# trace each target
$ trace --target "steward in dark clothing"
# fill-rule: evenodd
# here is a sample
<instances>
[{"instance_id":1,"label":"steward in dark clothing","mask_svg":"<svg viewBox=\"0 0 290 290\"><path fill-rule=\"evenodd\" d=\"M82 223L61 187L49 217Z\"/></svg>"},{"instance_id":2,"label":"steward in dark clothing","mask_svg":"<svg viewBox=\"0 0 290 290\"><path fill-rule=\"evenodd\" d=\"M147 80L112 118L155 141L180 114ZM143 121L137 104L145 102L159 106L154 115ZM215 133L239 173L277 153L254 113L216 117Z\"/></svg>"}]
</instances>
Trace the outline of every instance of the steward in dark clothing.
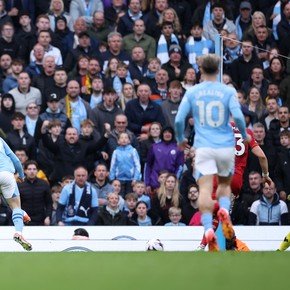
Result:
<instances>
[{"instance_id":1,"label":"steward in dark clothing","mask_svg":"<svg viewBox=\"0 0 290 290\"><path fill-rule=\"evenodd\" d=\"M96 225L111 226L122 226L129 225L129 221L126 213L122 211L118 210L120 211L116 212L114 216L107 210L107 206L103 207L104 208L99 209L97 221Z\"/></svg>"},{"instance_id":2,"label":"steward in dark clothing","mask_svg":"<svg viewBox=\"0 0 290 290\"><path fill-rule=\"evenodd\" d=\"M22 209L25 210L31 219L30 225L44 225L44 221L46 217L50 217L52 210L52 202L50 188L47 182L43 181L42 179L36 178L32 181L31 181L26 178L23 183L18 183L20 194Z\"/></svg>"}]
</instances>

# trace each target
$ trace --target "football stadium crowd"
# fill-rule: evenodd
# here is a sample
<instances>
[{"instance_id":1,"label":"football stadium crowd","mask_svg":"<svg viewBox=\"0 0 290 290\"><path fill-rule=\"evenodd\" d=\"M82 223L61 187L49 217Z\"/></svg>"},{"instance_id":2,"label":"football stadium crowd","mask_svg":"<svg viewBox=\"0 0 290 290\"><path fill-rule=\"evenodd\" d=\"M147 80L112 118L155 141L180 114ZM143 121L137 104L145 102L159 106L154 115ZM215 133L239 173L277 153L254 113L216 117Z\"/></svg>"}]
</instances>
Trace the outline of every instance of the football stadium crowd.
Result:
<instances>
[{"instance_id":1,"label":"football stadium crowd","mask_svg":"<svg viewBox=\"0 0 290 290\"><path fill-rule=\"evenodd\" d=\"M215 37L218 33L223 37L222 82L235 88L248 127L252 132L254 139L249 149L236 131L236 155L243 158L241 188L233 195L231 217L234 225L290 225L290 113L290 1L264 0L247 1L231 0L50 0L0 0L0 85L1 95L0 118L0 134L20 160L26 176L24 182L18 183L22 207L31 219L28 225L125 225L146 226L155 225L176 226L201 225L197 202L199 189L194 178L194 149L181 151L175 140L174 124L179 105L186 90L204 80L199 68L201 56L215 52ZM0 204L0 225L12 225L11 211L1 195ZM192 145L194 140L194 119L189 115L186 121L186 136ZM261 156L253 153L258 145L268 159L268 164L261 168ZM263 183L263 176L270 174L271 184Z\"/></svg>"}]
</instances>

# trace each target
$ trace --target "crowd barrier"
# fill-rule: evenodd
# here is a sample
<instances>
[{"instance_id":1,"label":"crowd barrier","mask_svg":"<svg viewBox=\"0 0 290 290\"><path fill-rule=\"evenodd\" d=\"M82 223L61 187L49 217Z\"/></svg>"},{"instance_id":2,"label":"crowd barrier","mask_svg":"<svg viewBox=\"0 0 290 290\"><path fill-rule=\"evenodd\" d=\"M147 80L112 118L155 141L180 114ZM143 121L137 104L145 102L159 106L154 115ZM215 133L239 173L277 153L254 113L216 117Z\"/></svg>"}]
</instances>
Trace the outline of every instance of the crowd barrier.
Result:
<instances>
[{"instance_id":1,"label":"crowd barrier","mask_svg":"<svg viewBox=\"0 0 290 290\"><path fill-rule=\"evenodd\" d=\"M199 244L203 234L203 227L155 227L121 226L117 227L101 226L83 227L89 232L90 240L72 240L73 231L78 227L32 227L26 226L22 235L33 245L33 252L50 252L73 251L145 251L146 242L150 239L155 238L159 238L164 245L164 251L194 251ZM290 226L261 226L257 227L243 226L236 226L235 229L237 237L246 243L252 251L276 251L284 237L290 230ZM0 232L0 252L24 252L21 246L13 241L14 227L1 227Z\"/></svg>"}]
</instances>

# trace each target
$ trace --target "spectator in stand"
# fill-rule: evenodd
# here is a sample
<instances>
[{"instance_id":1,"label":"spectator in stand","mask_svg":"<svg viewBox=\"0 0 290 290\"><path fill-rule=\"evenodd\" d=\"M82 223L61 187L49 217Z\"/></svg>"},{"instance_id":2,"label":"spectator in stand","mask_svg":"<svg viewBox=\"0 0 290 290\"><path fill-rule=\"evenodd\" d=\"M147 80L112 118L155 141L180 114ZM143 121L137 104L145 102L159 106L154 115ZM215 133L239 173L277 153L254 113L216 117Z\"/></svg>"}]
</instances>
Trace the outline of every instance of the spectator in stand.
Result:
<instances>
[{"instance_id":1,"label":"spectator in stand","mask_svg":"<svg viewBox=\"0 0 290 290\"><path fill-rule=\"evenodd\" d=\"M125 212L120 210L118 205L119 201L119 196L118 194L114 192L110 192L108 195L107 200L107 205L100 209L98 213L96 226L97 225L106 226L120 226L129 225L129 221L127 216Z\"/></svg>"},{"instance_id":2,"label":"spectator in stand","mask_svg":"<svg viewBox=\"0 0 290 290\"><path fill-rule=\"evenodd\" d=\"M62 188L60 185L55 185L51 187L51 191L52 205L52 211L50 219L51 221L50 225L53 226L57 225L56 218L56 214L59 200Z\"/></svg>"},{"instance_id":3,"label":"spectator in stand","mask_svg":"<svg viewBox=\"0 0 290 290\"><path fill-rule=\"evenodd\" d=\"M197 83L196 74L195 70L192 68L188 68L186 71L183 81L181 83L182 86L185 91L196 84Z\"/></svg>"},{"instance_id":4,"label":"spectator in stand","mask_svg":"<svg viewBox=\"0 0 290 290\"><path fill-rule=\"evenodd\" d=\"M107 67L108 63L109 60L114 57L121 61L125 62L128 65L131 59L129 55L122 49L122 44L123 40L121 34L117 32L111 32L108 36L107 42L108 44L108 49L107 51L102 53L102 59L104 63L103 66L103 70L105 71ZM134 0L137 1L139 0Z\"/></svg>"},{"instance_id":5,"label":"spectator in stand","mask_svg":"<svg viewBox=\"0 0 290 290\"><path fill-rule=\"evenodd\" d=\"M108 179L109 173L107 167L104 163L95 163L94 177L90 181L92 185L95 189L97 193L99 205L100 207L106 205L107 203L107 198L109 193L114 191L114 187L110 184Z\"/></svg>"},{"instance_id":6,"label":"spectator in stand","mask_svg":"<svg viewBox=\"0 0 290 290\"><path fill-rule=\"evenodd\" d=\"M28 65L27 67L26 65L25 71L29 73L30 77L32 78L37 75L40 75L43 71L43 60L45 52L44 47L40 44L38 43L34 45L33 50L32 52L35 59L34 61L30 61Z\"/></svg>"},{"instance_id":7,"label":"spectator in stand","mask_svg":"<svg viewBox=\"0 0 290 290\"><path fill-rule=\"evenodd\" d=\"M257 28L261 26L265 26L267 25L266 20L266 18L263 12L259 11L255 11L252 16L252 22L247 31L245 31L243 37L247 39L251 39L252 42L254 42L256 31L257 33ZM268 33L271 34L271 33L272 32Z\"/></svg>"},{"instance_id":8,"label":"spectator in stand","mask_svg":"<svg viewBox=\"0 0 290 290\"><path fill-rule=\"evenodd\" d=\"M168 211L170 222L164 224L164 226L186 226L186 224L182 222L181 223L182 216L181 212L181 208L176 207L172 206L174 207L170 207Z\"/></svg>"},{"instance_id":9,"label":"spectator in stand","mask_svg":"<svg viewBox=\"0 0 290 290\"><path fill-rule=\"evenodd\" d=\"M279 200L279 196L276 191L276 187L273 181L270 185L265 183L262 190L263 193L259 200L254 201L250 208L249 221L249 225L261 225L265 226L282 225L288 225L288 211L285 201Z\"/></svg>"},{"instance_id":10,"label":"spectator in stand","mask_svg":"<svg viewBox=\"0 0 290 290\"><path fill-rule=\"evenodd\" d=\"M178 189L178 181L175 175L170 173L166 177L164 182L160 187L156 196L153 198L152 203L152 211L154 211L157 215L161 217L161 220L163 224L170 222L169 215L169 208L173 206L177 207L181 207L182 199Z\"/></svg>"},{"instance_id":11,"label":"spectator in stand","mask_svg":"<svg viewBox=\"0 0 290 290\"><path fill-rule=\"evenodd\" d=\"M262 67L258 66L254 66L251 71L251 75L249 79L248 80L243 82L241 88L244 92L245 91L247 95L249 92L250 87L256 87L260 94L262 99L262 102L265 103L265 98L266 100L268 86L269 82L264 78L264 72Z\"/></svg>"},{"instance_id":12,"label":"spectator in stand","mask_svg":"<svg viewBox=\"0 0 290 290\"><path fill-rule=\"evenodd\" d=\"M213 43L211 40L207 39L202 35L203 33L203 26L198 22L197 22L192 25L190 32L191 35L189 36L185 45L185 54L187 57L189 62L193 67L196 72L196 74L199 70L197 62L198 57L209 53L213 53L214 51Z\"/></svg>"},{"instance_id":13,"label":"spectator in stand","mask_svg":"<svg viewBox=\"0 0 290 290\"><path fill-rule=\"evenodd\" d=\"M268 98L275 98L277 102L278 106L282 106L282 100L280 96L280 92L279 87L277 84L272 82L273 83L269 83L267 93L267 95L266 102Z\"/></svg>"},{"instance_id":14,"label":"spectator in stand","mask_svg":"<svg viewBox=\"0 0 290 290\"><path fill-rule=\"evenodd\" d=\"M14 58L18 57L19 49L19 45L16 40L14 34L15 31L14 28L13 24L11 22L7 22L3 24L1 28L0 47L0 53L1 57L3 54L8 54L12 57L10 58Z\"/></svg>"},{"instance_id":15,"label":"spectator in stand","mask_svg":"<svg viewBox=\"0 0 290 290\"><path fill-rule=\"evenodd\" d=\"M150 148L147 157L146 165L145 170L145 181L147 188L147 192L151 192L160 186L158 179L158 175L161 170L166 170L170 173L180 176L182 168L184 164L184 155L182 151L180 151L176 143L174 131L172 127L166 127L162 129L161 138L161 142L153 144Z\"/></svg>"},{"instance_id":16,"label":"spectator in stand","mask_svg":"<svg viewBox=\"0 0 290 290\"><path fill-rule=\"evenodd\" d=\"M18 183L20 194L22 209L25 210L31 219L29 225L38 226L42 225L49 226L50 224L50 219L52 211L52 202L50 188L47 182L42 180L37 177L38 167L37 163L32 160L28 161L24 165L25 180L21 183Z\"/></svg>"},{"instance_id":17,"label":"spectator in stand","mask_svg":"<svg viewBox=\"0 0 290 290\"><path fill-rule=\"evenodd\" d=\"M103 97L104 83L101 77L102 76L93 76L91 80L91 94L85 95L83 95L83 99L87 101L90 105L91 109L93 109L103 101Z\"/></svg>"},{"instance_id":18,"label":"spectator in stand","mask_svg":"<svg viewBox=\"0 0 290 290\"><path fill-rule=\"evenodd\" d=\"M50 22L50 28L54 33L57 29L57 25L56 23L58 18L60 17L64 17L66 21L66 24L67 22L70 29L74 28L73 27L73 24L70 15L66 12L64 10L64 5L63 0L52 0L50 3L49 12L48 10L48 15Z\"/></svg>"},{"instance_id":19,"label":"spectator in stand","mask_svg":"<svg viewBox=\"0 0 290 290\"><path fill-rule=\"evenodd\" d=\"M75 168L81 165L85 165L86 156L92 153L95 153L95 160L93 161L99 160L103 157L100 149L107 142L108 132L98 141L87 144L87 146L80 146L82 145L79 141L79 137L76 128L70 127L66 129L65 139L58 138L55 143L47 134L43 136L43 142L44 146L48 148L51 152L55 154L56 158L55 166L52 175L51 180L56 182L60 180L63 176L68 175L72 175ZM109 131L108 126L107 129Z\"/></svg>"},{"instance_id":20,"label":"spectator in stand","mask_svg":"<svg viewBox=\"0 0 290 290\"><path fill-rule=\"evenodd\" d=\"M88 99L90 94L92 93L92 80L95 76L96 77L102 78L101 67L100 62L97 57L91 57L89 60L87 71L87 74L76 79L79 83L81 88L81 95L83 99Z\"/></svg>"},{"instance_id":21,"label":"spectator in stand","mask_svg":"<svg viewBox=\"0 0 290 290\"><path fill-rule=\"evenodd\" d=\"M250 187L242 189L240 194L239 197L234 200L231 216L231 217L233 224L238 225L248 225L250 210L251 207L254 201L259 200L262 195L262 178L260 173L254 171L250 172L248 182Z\"/></svg>"},{"instance_id":22,"label":"spectator in stand","mask_svg":"<svg viewBox=\"0 0 290 290\"><path fill-rule=\"evenodd\" d=\"M187 198L188 200L183 203L182 208L183 216L182 220L184 221L186 225L189 225L190 222L195 213L199 212L198 211L198 202L197 202L199 195L199 189L197 184L193 184L189 186L188 191Z\"/></svg>"},{"instance_id":23,"label":"spectator in stand","mask_svg":"<svg viewBox=\"0 0 290 290\"><path fill-rule=\"evenodd\" d=\"M106 86L111 87L113 86L113 80L116 75L117 68L118 62L119 64L119 59L116 57L111 57L113 58L109 59L107 66L104 72L104 81Z\"/></svg>"},{"instance_id":24,"label":"spectator in stand","mask_svg":"<svg viewBox=\"0 0 290 290\"><path fill-rule=\"evenodd\" d=\"M71 70L68 74L68 77L70 80L79 78L79 79L87 74L88 72L89 57L87 56L83 56L81 55L78 59L76 64L72 71Z\"/></svg>"},{"instance_id":25,"label":"spectator in stand","mask_svg":"<svg viewBox=\"0 0 290 290\"><path fill-rule=\"evenodd\" d=\"M152 210L148 209L148 205L144 201L140 200L142 201L138 201L136 205L135 211L130 219L130 224L137 226L158 226L163 225L161 221L160 217L157 216Z\"/></svg>"},{"instance_id":26,"label":"spectator in stand","mask_svg":"<svg viewBox=\"0 0 290 290\"><path fill-rule=\"evenodd\" d=\"M48 30L41 30L38 35L38 43L44 47L45 52L45 56L53 56L56 65L61 66L63 63L63 61L61 53L59 49L51 44L52 39L51 34L52 33ZM30 54L30 59L31 61L35 61L34 55L32 50Z\"/></svg>"},{"instance_id":27,"label":"spectator in stand","mask_svg":"<svg viewBox=\"0 0 290 290\"><path fill-rule=\"evenodd\" d=\"M109 176L110 180L117 179L121 181L121 193L123 197L128 193L132 192L132 188L137 181L141 180L141 168L139 156L137 151L130 143L129 133L128 135L126 132L119 134L118 141L118 147L114 150L111 161L110 174Z\"/></svg>"},{"instance_id":28,"label":"spectator in stand","mask_svg":"<svg viewBox=\"0 0 290 290\"><path fill-rule=\"evenodd\" d=\"M183 59L182 55L182 51L180 47L180 46L174 44L169 47L169 60L161 66L168 72L169 80L170 82L174 80L177 80L182 81L188 68L192 67L187 61Z\"/></svg>"},{"instance_id":29,"label":"spectator in stand","mask_svg":"<svg viewBox=\"0 0 290 290\"><path fill-rule=\"evenodd\" d=\"M133 188L133 192L136 194L138 201L144 201L147 205L147 209L151 209L151 200L149 196L147 195L146 191L146 187L144 182L142 181L138 181L134 184Z\"/></svg>"},{"instance_id":30,"label":"spectator in stand","mask_svg":"<svg viewBox=\"0 0 290 290\"><path fill-rule=\"evenodd\" d=\"M30 135L28 133L25 126L25 116L20 112L15 112L12 117L12 121L11 121L13 129L13 130L8 133L7 136L7 143L14 152L17 149L25 149L28 154L29 158L35 160L36 158L36 146L34 138Z\"/></svg>"},{"instance_id":31,"label":"spectator in stand","mask_svg":"<svg viewBox=\"0 0 290 290\"><path fill-rule=\"evenodd\" d=\"M270 122L275 119L278 119L278 111L279 107L277 101L277 99L272 97L267 97L266 100L266 112L260 121L264 126L267 132L269 130Z\"/></svg>"},{"instance_id":32,"label":"spectator in stand","mask_svg":"<svg viewBox=\"0 0 290 290\"><path fill-rule=\"evenodd\" d=\"M103 11L95 11L93 15L93 22L89 27L88 32L91 38L95 38L99 40L101 42L106 42L107 40L108 34L112 31L112 27L109 26L109 22L105 19L105 16Z\"/></svg>"},{"instance_id":33,"label":"spectator in stand","mask_svg":"<svg viewBox=\"0 0 290 290\"><path fill-rule=\"evenodd\" d=\"M12 126L12 122L11 124L13 114L15 113L15 101L12 95L8 93L7 94L3 94L1 97L0 116L0 129L1 131L2 129L3 133L7 133L11 131L13 127Z\"/></svg>"},{"instance_id":34,"label":"spectator in stand","mask_svg":"<svg viewBox=\"0 0 290 290\"><path fill-rule=\"evenodd\" d=\"M123 37L133 32L133 26L135 21L141 19L145 19L143 12L141 10L141 0L129 0L128 3L128 9L124 15L125 16L120 17L117 28L117 30Z\"/></svg>"},{"instance_id":35,"label":"spectator in stand","mask_svg":"<svg viewBox=\"0 0 290 290\"><path fill-rule=\"evenodd\" d=\"M131 83L124 83L122 88L122 92L121 96L118 100L118 103L121 109L124 111L126 107L126 105L129 101L134 99L137 98L135 88L133 84Z\"/></svg>"},{"instance_id":36,"label":"spectator in stand","mask_svg":"<svg viewBox=\"0 0 290 290\"><path fill-rule=\"evenodd\" d=\"M88 173L86 167L78 166L74 171L74 181L70 183L63 187L59 200L58 205L56 216L56 221L59 226L70 225L93 225L95 224L98 212L98 198L97 194L95 190L89 182L87 182L88 178Z\"/></svg>"},{"instance_id":37,"label":"spectator in stand","mask_svg":"<svg viewBox=\"0 0 290 290\"><path fill-rule=\"evenodd\" d=\"M114 190L114 192L118 194L119 196L119 201L118 205L120 210L124 210L125 201L121 195L121 182L118 180L116 179L112 181L111 185L113 186Z\"/></svg>"},{"instance_id":38,"label":"spectator in stand","mask_svg":"<svg viewBox=\"0 0 290 290\"><path fill-rule=\"evenodd\" d=\"M157 52L156 54L159 59L160 60L162 65L169 61L169 50L171 45L176 44L174 45L178 45L180 44L178 38L174 33L174 28L173 23L168 21L164 21L161 25L161 34L157 43Z\"/></svg>"},{"instance_id":39,"label":"spectator in stand","mask_svg":"<svg viewBox=\"0 0 290 290\"><path fill-rule=\"evenodd\" d=\"M5 8L6 8L6 4L5 2L7 1L1 0L0 3L0 28L4 23L8 22L12 22L12 20L10 16L8 14Z\"/></svg>"},{"instance_id":40,"label":"spectator in stand","mask_svg":"<svg viewBox=\"0 0 290 290\"><path fill-rule=\"evenodd\" d=\"M103 95L103 102L99 104L92 110L94 123L98 132L102 135L104 132L104 124L107 123L111 125L111 127L113 127L115 118L118 114L122 113L122 110L116 105L115 101L117 98L116 92L113 88L108 88L104 90Z\"/></svg>"},{"instance_id":41,"label":"spectator in stand","mask_svg":"<svg viewBox=\"0 0 290 290\"><path fill-rule=\"evenodd\" d=\"M282 131L280 134L280 140L282 147L283 147L278 155L278 160L276 160L275 176L275 180L277 185L277 192L279 193L280 199L286 202L288 206L289 209L290 205L290 167L289 169L290 163L290 131Z\"/></svg>"},{"instance_id":42,"label":"spectator in stand","mask_svg":"<svg viewBox=\"0 0 290 290\"><path fill-rule=\"evenodd\" d=\"M46 105L47 99L46 101L47 94L44 92L46 92L51 88L54 86L54 75L56 67L55 60L53 56L44 56L43 63L43 69L42 73L33 77L32 81L32 85L38 89L42 92L42 106L41 110L42 112L46 109Z\"/></svg>"},{"instance_id":43,"label":"spectator in stand","mask_svg":"<svg viewBox=\"0 0 290 290\"><path fill-rule=\"evenodd\" d=\"M243 35L249 28L252 22L252 18L251 16L252 10L252 6L250 2L246 1L241 1L239 8L239 14L235 21L236 30L238 38L238 40L242 41Z\"/></svg>"},{"instance_id":44,"label":"spectator in stand","mask_svg":"<svg viewBox=\"0 0 290 290\"><path fill-rule=\"evenodd\" d=\"M169 95L168 86L169 77L168 74L167 70L163 69L159 69L155 74L155 83L153 89L152 88L153 93L150 97L150 101L151 100L155 103L161 106L163 101L167 100Z\"/></svg>"},{"instance_id":45,"label":"spectator in stand","mask_svg":"<svg viewBox=\"0 0 290 290\"><path fill-rule=\"evenodd\" d=\"M123 39L123 48L129 55L135 46L137 46L142 48L144 51L147 61L148 60L153 57L155 57L156 49L156 43L155 39L145 33L145 25L144 20L140 19L139 19L134 22L133 27L133 33L126 35Z\"/></svg>"},{"instance_id":46,"label":"spectator in stand","mask_svg":"<svg viewBox=\"0 0 290 290\"><path fill-rule=\"evenodd\" d=\"M124 132L128 134L131 142L132 146L138 150L138 143L137 139L133 133L127 128L128 124L127 116L122 113L123 114L118 114L115 116L114 123L114 128L109 136L109 137L106 148L106 153L107 151L110 158L112 157L113 151L117 148L119 135Z\"/></svg>"},{"instance_id":47,"label":"spectator in stand","mask_svg":"<svg viewBox=\"0 0 290 290\"><path fill-rule=\"evenodd\" d=\"M73 23L80 17L84 18L87 24L91 24L93 21L93 16L94 12L98 11L102 11L104 10L103 3L101 0L88 0L84 1L78 0L72 0L70 4L70 6L69 13L72 19Z\"/></svg>"},{"instance_id":48,"label":"spectator in stand","mask_svg":"<svg viewBox=\"0 0 290 290\"><path fill-rule=\"evenodd\" d=\"M99 133L95 129L95 127L92 121L88 119L87 119L81 122L81 131L79 137L79 141L82 147L83 146L89 146L90 143L96 143L100 138L101 137ZM85 161L88 172L92 172L94 170L94 166L95 152L92 152L92 153L86 156L86 160ZM104 151L102 154L104 160L108 160L108 155Z\"/></svg>"},{"instance_id":49,"label":"spectator in stand","mask_svg":"<svg viewBox=\"0 0 290 290\"><path fill-rule=\"evenodd\" d=\"M161 68L161 62L159 58L155 57L153 58L151 58L148 63L148 68L146 74L144 78L144 82L148 84L150 87L152 91L153 91L156 86L156 82L155 78L156 74Z\"/></svg>"},{"instance_id":50,"label":"spectator in stand","mask_svg":"<svg viewBox=\"0 0 290 290\"><path fill-rule=\"evenodd\" d=\"M78 34L78 38L79 44L75 47L77 48L71 48L68 53L66 57L64 65L65 69L69 72L73 69L77 61L81 55L85 55L89 57L90 58L94 56L99 56L94 47L92 47L91 43L91 39L88 33L89 32L83 31L85 32L81 32Z\"/></svg>"},{"instance_id":51,"label":"spectator in stand","mask_svg":"<svg viewBox=\"0 0 290 290\"><path fill-rule=\"evenodd\" d=\"M181 83L177 80L175 80L170 82L169 89L169 98L164 101L161 106L162 110L165 120L165 126L168 126L173 128L175 123L175 117L177 113L181 100L183 92Z\"/></svg>"},{"instance_id":52,"label":"spectator in stand","mask_svg":"<svg viewBox=\"0 0 290 290\"><path fill-rule=\"evenodd\" d=\"M290 33L289 23L290 19L290 5L289 1L284 1L283 5L281 5L281 6L283 13L283 17L282 15L281 20L279 23L277 27L277 32L279 40L279 49L281 54L284 55L288 55L290 51L290 47L289 43Z\"/></svg>"},{"instance_id":53,"label":"spectator in stand","mask_svg":"<svg viewBox=\"0 0 290 290\"><path fill-rule=\"evenodd\" d=\"M281 148L280 138L279 135L282 131L287 130L285 131L290 131L290 118L289 111L288 107L284 106L281 106L278 111L278 119L275 119L270 122L269 130L267 132L266 137L268 142L270 143L269 146L273 146L279 151Z\"/></svg>"},{"instance_id":54,"label":"spectator in stand","mask_svg":"<svg viewBox=\"0 0 290 290\"><path fill-rule=\"evenodd\" d=\"M236 33L229 33L224 41L225 49L224 47L223 54L223 70L224 72L228 72L230 70L230 66L232 62L240 56L241 48L240 44L238 41Z\"/></svg>"},{"instance_id":55,"label":"spectator in stand","mask_svg":"<svg viewBox=\"0 0 290 290\"><path fill-rule=\"evenodd\" d=\"M108 21L110 26L115 30L118 24L121 17L125 15L127 9L127 5L126 4L125 5L123 0L112 0L110 4L110 7L107 7L105 10L105 19Z\"/></svg>"},{"instance_id":56,"label":"spectator in stand","mask_svg":"<svg viewBox=\"0 0 290 290\"><path fill-rule=\"evenodd\" d=\"M121 61L120 61L117 66L117 71L115 76L113 79L113 88L116 92L118 97L120 97L122 96L122 92L123 84L127 83L131 83L133 86L133 80L132 80L128 69L128 65L125 63ZM136 82L139 83L138 79Z\"/></svg>"},{"instance_id":57,"label":"spectator in stand","mask_svg":"<svg viewBox=\"0 0 290 290\"><path fill-rule=\"evenodd\" d=\"M210 40L215 41L215 35L220 33L222 29L226 29L229 33L236 33L236 27L233 21L232 21L225 17L225 10L224 5L220 2L215 2L211 7L211 11L213 15L213 19L208 21L204 26L203 35L205 38Z\"/></svg>"},{"instance_id":58,"label":"spectator in stand","mask_svg":"<svg viewBox=\"0 0 290 290\"><path fill-rule=\"evenodd\" d=\"M27 130L27 131L33 138L35 135L35 130L37 121L39 116L39 112L40 108L39 107L35 102L32 102L27 105L26 110L25 123Z\"/></svg>"},{"instance_id":59,"label":"spectator in stand","mask_svg":"<svg viewBox=\"0 0 290 290\"><path fill-rule=\"evenodd\" d=\"M162 24L166 22L168 23L172 23L173 25L173 30L176 35L179 39L180 43L178 44L183 47L183 40L185 39L185 35L182 32L182 28L180 22L180 20L176 12L173 8L166 8L162 13L159 19L159 26L162 27Z\"/></svg>"},{"instance_id":60,"label":"spectator in stand","mask_svg":"<svg viewBox=\"0 0 290 290\"><path fill-rule=\"evenodd\" d=\"M11 74L7 76L3 82L3 92L6 93L11 90L17 87L18 85L18 80L17 82L20 73L22 72L24 67L23 64L22 60L18 59L13 59L11 65Z\"/></svg>"},{"instance_id":61,"label":"spectator in stand","mask_svg":"<svg viewBox=\"0 0 290 290\"><path fill-rule=\"evenodd\" d=\"M2 83L7 76L11 73L11 67L12 59L10 55L8 54L3 54L1 55L0 56L0 86L1 84L0 90L2 93Z\"/></svg>"},{"instance_id":62,"label":"spectator in stand","mask_svg":"<svg viewBox=\"0 0 290 290\"><path fill-rule=\"evenodd\" d=\"M254 67L261 64L260 60L257 57L253 51L253 44L252 40L248 39L244 39L242 42L242 55L235 59L230 66L229 73L232 78L232 79L239 89L244 81L248 81L248 79L251 74L253 67Z\"/></svg>"},{"instance_id":63,"label":"spectator in stand","mask_svg":"<svg viewBox=\"0 0 290 290\"><path fill-rule=\"evenodd\" d=\"M156 104L150 100L151 91L149 85L145 84L141 84L138 86L137 93L138 99L134 99L128 102L126 106L125 113L128 119L128 129L132 131L138 138L139 141L143 140L147 138L147 134L149 131L150 124L153 122L158 122L163 125L165 121L160 106Z\"/></svg>"},{"instance_id":64,"label":"spectator in stand","mask_svg":"<svg viewBox=\"0 0 290 290\"><path fill-rule=\"evenodd\" d=\"M4 200L4 198L1 194L0 199L0 225L3 226L9 226L13 224L12 221L12 212L10 208ZM0 5L1 8L1 4ZM1 3L1 0L0 2Z\"/></svg>"},{"instance_id":65,"label":"spectator in stand","mask_svg":"<svg viewBox=\"0 0 290 290\"><path fill-rule=\"evenodd\" d=\"M74 33L70 33L68 34L64 37L62 45L63 45L62 53L65 59L69 50L74 49L79 45L79 34L82 32L87 32L88 28L85 19L82 17L80 17L75 20L73 27ZM97 52L99 45L99 43L97 39L91 39L91 45Z\"/></svg>"},{"instance_id":66,"label":"spectator in stand","mask_svg":"<svg viewBox=\"0 0 290 290\"><path fill-rule=\"evenodd\" d=\"M263 104L263 100L262 100L260 92L257 87L253 86L248 90L248 94L246 104L246 106L249 110L250 111L255 113L257 120L260 120L262 117L266 112L265 108Z\"/></svg>"},{"instance_id":67,"label":"spectator in stand","mask_svg":"<svg viewBox=\"0 0 290 290\"><path fill-rule=\"evenodd\" d=\"M275 82L278 86L285 77L286 76L284 63L280 57L274 57L270 60L269 67L264 71L264 75L266 79L270 82Z\"/></svg>"},{"instance_id":68,"label":"spectator in stand","mask_svg":"<svg viewBox=\"0 0 290 290\"><path fill-rule=\"evenodd\" d=\"M153 122L150 127L149 130L148 134L148 138L140 142L140 157L142 172L144 172L145 164L147 160L147 156L150 148L154 143L158 143L161 142L161 138L160 137L162 129L161 124L157 122Z\"/></svg>"},{"instance_id":69,"label":"spectator in stand","mask_svg":"<svg viewBox=\"0 0 290 290\"><path fill-rule=\"evenodd\" d=\"M61 106L61 110L65 113L71 122L72 126L78 130L79 133L80 131L80 124L83 120L88 119L92 119L90 120L94 121L94 116L90 107L89 104L80 97L80 86L78 82L74 80L72 80L68 82L67 87L67 94L65 98L61 100L60 101Z\"/></svg>"}]
</instances>

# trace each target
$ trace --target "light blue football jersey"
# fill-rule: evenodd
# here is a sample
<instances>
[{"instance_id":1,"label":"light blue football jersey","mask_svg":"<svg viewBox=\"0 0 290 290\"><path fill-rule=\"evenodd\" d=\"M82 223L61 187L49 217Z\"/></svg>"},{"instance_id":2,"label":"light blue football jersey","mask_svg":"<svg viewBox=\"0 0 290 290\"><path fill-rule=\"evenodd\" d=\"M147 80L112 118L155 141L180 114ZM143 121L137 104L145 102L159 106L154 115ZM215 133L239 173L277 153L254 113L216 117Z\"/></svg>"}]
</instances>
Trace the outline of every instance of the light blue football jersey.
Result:
<instances>
[{"instance_id":1,"label":"light blue football jersey","mask_svg":"<svg viewBox=\"0 0 290 290\"><path fill-rule=\"evenodd\" d=\"M184 139L184 121L186 118L187 114L191 112L194 119L195 136L194 141L194 147L197 148L221 148L234 147L234 142L235 142L232 129L230 125L230 116L232 115L243 137L246 138L245 124L244 117L241 110L240 105L236 97L237 93L234 88L224 85L217 81L205 81L200 84L196 85L189 89L186 92L179 107L175 122L177 141L181 143Z\"/></svg>"}]
</instances>

